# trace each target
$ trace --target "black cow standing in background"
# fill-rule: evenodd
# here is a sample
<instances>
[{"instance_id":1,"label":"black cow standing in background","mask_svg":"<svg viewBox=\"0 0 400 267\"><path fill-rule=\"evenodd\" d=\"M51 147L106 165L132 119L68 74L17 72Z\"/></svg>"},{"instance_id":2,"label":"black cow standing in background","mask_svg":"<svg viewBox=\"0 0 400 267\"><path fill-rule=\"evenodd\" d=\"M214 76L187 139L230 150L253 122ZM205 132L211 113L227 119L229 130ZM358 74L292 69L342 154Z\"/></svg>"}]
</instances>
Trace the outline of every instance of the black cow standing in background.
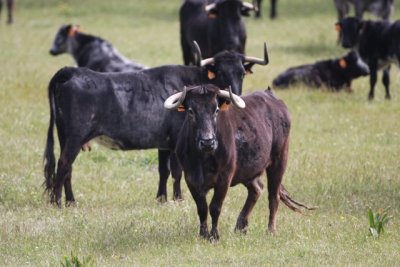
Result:
<instances>
[{"instance_id":1,"label":"black cow standing in background","mask_svg":"<svg viewBox=\"0 0 400 267\"><path fill-rule=\"evenodd\" d=\"M49 194L51 202L61 206L62 189L64 186L67 206L75 201L71 183L72 165L82 146L94 138L98 138L102 144L114 149L129 150L138 149L159 148L159 166L160 180L157 198L161 200L167 200L166 185L170 170L176 172L171 174L175 180L174 187L174 199L181 198L180 184L181 170L176 162L171 154L175 145L177 133L183 121L183 115L167 112L163 107L163 101L177 89L185 86L205 83L212 83L222 87L232 86L236 92L241 90L244 75L255 64L268 64L267 55L265 50L264 60L246 56L230 51L222 51L212 58L204 59L202 67L174 65L170 65L147 69L139 72L103 73L91 71L87 68L63 68L54 75L49 84L48 91L50 106L50 120L44 158L45 162L44 171L46 190ZM54 124L56 124L61 151L56 170L54 151ZM167 166L171 158L171 169Z\"/></svg>"},{"instance_id":2,"label":"black cow standing in background","mask_svg":"<svg viewBox=\"0 0 400 267\"><path fill-rule=\"evenodd\" d=\"M7 10L7 24L9 24L9 25L13 23L13 12L15 7L15 3L14 0L6 0ZM0 15L1 15L3 4L3 0L0 0Z\"/></svg>"},{"instance_id":3,"label":"black cow standing in background","mask_svg":"<svg viewBox=\"0 0 400 267\"><path fill-rule=\"evenodd\" d=\"M134 71L139 71L147 68L147 67L139 63L129 60L123 56L107 41L101 38L83 33L79 31L79 27L71 25L62 25L58 31L55 37L50 53L55 56L65 53L71 54L79 67L86 67L92 70L100 72L111 72Z\"/></svg>"},{"instance_id":4,"label":"black cow standing in background","mask_svg":"<svg viewBox=\"0 0 400 267\"><path fill-rule=\"evenodd\" d=\"M334 0L335 6L338 12L338 20L345 18L349 12L350 8L350 4L354 6L355 15L358 19L362 19L364 11L368 11L372 13L376 16L384 20L389 20L391 15L393 11L393 0Z\"/></svg>"},{"instance_id":5,"label":"black cow standing in background","mask_svg":"<svg viewBox=\"0 0 400 267\"><path fill-rule=\"evenodd\" d=\"M214 240L219 240L218 221L222 206L229 187L239 184L245 185L248 191L247 199L237 220L235 230L246 231L250 215L264 187L260 177L266 172L268 179L269 221L268 228L270 232L276 232L276 214L280 200L293 210L300 212L300 208L312 209L292 199L281 183L286 167L288 157L289 135L291 122L289 113L284 103L276 98L270 90L250 94L241 98L230 91L222 90L212 85L191 87L169 97L163 105L168 109L175 109L179 107L185 110L186 117L179 135L176 147L176 153L184 171L186 181L196 205L200 223L200 236ZM209 232L207 220L208 213L207 194L210 189L215 190L209 208L212 221L211 233ZM231 102L236 107L229 107L224 100Z\"/></svg>"},{"instance_id":6,"label":"black cow standing in background","mask_svg":"<svg viewBox=\"0 0 400 267\"><path fill-rule=\"evenodd\" d=\"M319 61L313 64L308 64L290 68L282 73L272 81L274 88L286 88L301 83L305 84L306 86L318 88L323 87L334 91L338 91L344 89L351 93L351 81L361 76L365 76L369 74L369 68L358 56L356 52L352 51L342 58L331 60L325 60Z\"/></svg>"},{"instance_id":7,"label":"black cow standing in background","mask_svg":"<svg viewBox=\"0 0 400 267\"><path fill-rule=\"evenodd\" d=\"M258 18L262 16L262 0L253 0L253 5L257 6L256 7L255 17ZM271 19L275 19L277 15L276 7L277 3L277 0L270 0L270 17Z\"/></svg>"},{"instance_id":8,"label":"black cow standing in background","mask_svg":"<svg viewBox=\"0 0 400 267\"><path fill-rule=\"evenodd\" d=\"M248 16L250 11L255 9L253 5L239 0L221 0L217 1L195 0L185 0L180 9L180 32L181 44L183 55L184 65L195 65L197 61L195 57L195 48L192 42L196 41L202 50L203 57L211 57L221 51L230 50L245 54L246 31L242 16Z\"/></svg>"},{"instance_id":9,"label":"black cow standing in background","mask_svg":"<svg viewBox=\"0 0 400 267\"><path fill-rule=\"evenodd\" d=\"M336 22L336 28L340 34L340 40L342 47L349 48L358 52L363 61L368 64L370 71L370 90L367 98L371 101L374 97L374 89L377 78L377 71L381 69L383 70L383 76L382 81L386 90L385 98L390 99L391 98L389 86L390 86L390 66L394 63L398 65L400 61L400 20L393 23L386 21L366 21L353 17L349 17Z\"/></svg>"}]
</instances>

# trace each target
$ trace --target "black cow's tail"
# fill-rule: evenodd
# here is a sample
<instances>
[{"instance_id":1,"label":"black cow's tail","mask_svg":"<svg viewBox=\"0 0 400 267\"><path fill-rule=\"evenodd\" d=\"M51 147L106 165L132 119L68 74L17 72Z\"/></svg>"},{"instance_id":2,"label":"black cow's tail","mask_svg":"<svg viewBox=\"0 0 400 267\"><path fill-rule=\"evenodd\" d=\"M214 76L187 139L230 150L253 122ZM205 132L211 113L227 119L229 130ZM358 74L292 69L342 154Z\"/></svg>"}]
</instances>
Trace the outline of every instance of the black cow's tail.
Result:
<instances>
[{"instance_id":1,"label":"black cow's tail","mask_svg":"<svg viewBox=\"0 0 400 267\"><path fill-rule=\"evenodd\" d=\"M279 193L281 201L288 207L292 210L299 213L303 214L302 209L303 208L309 210L313 210L317 208L318 207L310 207L293 199L290 195L286 190L282 184L281 184Z\"/></svg>"},{"instance_id":2,"label":"black cow's tail","mask_svg":"<svg viewBox=\"0 0 400 267\"><path fill-rule=\"evenodd\" d=\"M50 118L48 130L47 137L46 145L44 155L44 174L45 180L44 184L46 192L51 193L51 190L54 186L55 180L55 167L54 144L54 138L53 131L54 133L55 115L55 105L54 92L57 83L55 79L57 75L55 75L51 80L48 87L48 94L50 110Z\"/></svg>"}]
</instances>

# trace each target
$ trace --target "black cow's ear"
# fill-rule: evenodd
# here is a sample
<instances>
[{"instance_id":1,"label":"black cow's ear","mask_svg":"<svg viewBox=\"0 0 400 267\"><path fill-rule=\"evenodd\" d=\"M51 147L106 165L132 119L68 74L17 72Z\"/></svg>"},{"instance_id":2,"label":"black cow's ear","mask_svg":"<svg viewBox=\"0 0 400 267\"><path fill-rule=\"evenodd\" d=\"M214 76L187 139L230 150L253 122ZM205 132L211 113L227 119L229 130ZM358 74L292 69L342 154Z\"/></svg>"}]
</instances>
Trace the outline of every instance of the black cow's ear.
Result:
<instances>
[{"instance_id":1,"label":"black cow's ear","mask_svg":"<svg viewBox=\"0 0 400 267\"><path fill-rule=\"evenodd\" d=\"M335 25L335 29L337 32L341 32L342 28L340 22L337 22Z\"/></svg>"},{"instance_id":2,"label":"black cow's ear","mask_svg":"<svg viewBox=\"0 0 400 267\"><path fill-rule=\"evenodd\" d=\"M345 59L343 58L342 57L339 61L339 66L343 69L347 68L347 63Z\"/></svg>"},{"instance_id":3,"label":"black cow's ear","mask_svg":"<svg viewBox=\"0 0 400 267\"><path fill-rule=\"evenodd\" d=\"M246 74L251 74L254 72L250 69L254 66L255 63L248 63L244 65L244 67Z\"/></svg>"},{"instance_id":4,"label":"black cow's ear","mask_svg":"<svg viewBox=\"0 0 400 267\"><path fill-rule=\"evenodd\" d=\"M212 10L208 11L207 15L208 19L213 19L217 18L218 14L216 9L210 9Z\"/></svg>"},{"instance_id":5,"label":"black cow's ear","mask_svg":"<svg viewBox=\"0 0 400 267\"><path fill-rule=\"evenodd\" d=\"M207 76L209 80L212 80L216 78L216 75L215 66L213 65L208 64L210 65L206 65L207 72Z\"/></svg>"},{"instance_id":6,"label":"black cow's ear","mask_svg":"<svg viewBox=\"0 0 400 267\"><path fill-rule=\"evenodd\" d=\"M250 11L253 10L248 7L242 6L241 11L241 15L244 16L250 16Z\"/></svg>"}]
</instances>

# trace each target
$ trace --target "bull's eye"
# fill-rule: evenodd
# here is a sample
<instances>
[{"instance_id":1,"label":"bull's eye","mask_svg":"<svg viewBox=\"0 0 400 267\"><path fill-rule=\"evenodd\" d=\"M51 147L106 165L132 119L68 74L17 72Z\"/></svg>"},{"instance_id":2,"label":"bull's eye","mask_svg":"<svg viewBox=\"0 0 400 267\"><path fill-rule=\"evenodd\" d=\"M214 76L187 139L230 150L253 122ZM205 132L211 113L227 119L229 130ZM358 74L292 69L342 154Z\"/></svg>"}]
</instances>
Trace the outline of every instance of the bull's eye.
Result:
<instances>
[{"instance_id":1,"label":"bull's eye","mask_svg":"<svg viewBox=\"0 0 400 267\"><path fill-rule=\"evenodd\" d=\"M215 115L217 115L219 112L219 108L217 107L215 111Z\"/></svg>"},{"instance_id":2,"label":"bull's eye","mask_svg":"<svg viewBox=\"0 0 400 267\"><path fill-rule=\"evenodd\" d=\"M188 108L188 114L193 117L194 117L194 112L192 108Z\"/></svg>"}]
</instances>

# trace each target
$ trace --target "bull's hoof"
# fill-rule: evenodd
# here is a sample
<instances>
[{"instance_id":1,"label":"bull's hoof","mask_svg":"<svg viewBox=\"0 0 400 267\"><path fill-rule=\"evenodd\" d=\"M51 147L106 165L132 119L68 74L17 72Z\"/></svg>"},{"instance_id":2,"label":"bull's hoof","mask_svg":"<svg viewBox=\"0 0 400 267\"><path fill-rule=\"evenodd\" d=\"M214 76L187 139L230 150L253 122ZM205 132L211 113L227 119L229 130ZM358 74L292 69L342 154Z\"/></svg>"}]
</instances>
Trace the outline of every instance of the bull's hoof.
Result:
<instances>
[{"instance_id":1,"label":"bull's hoof","mask_svg":"<svg viewBox=\"0 0 400 267\"><path fill-rule=\"evenodd\" d=\"M368 96L368 100L371 101L374 99L374 95L369 94Z\"/></svg>"},{"instance_id":2,"label":"bull's hoof","mask_svg":"<svg viewBox=\"0 0 400 267\"><path fill-rule=\"evenodd\" d=\"M76 207L77 205L75 201L76 200L67 200L65 204L66 207Z\"/></svg>"},{"instance_id":3,"label":"bull's hoof","mask_svg":"<svg viewBox=\"0 0 400 267\"><path fill-rule=\"evenodd\" d=\"M211 231L210 238L209 236L209 241L212 243L216 243L218 242L220 238L218 230L215 228L214 227Z\"/></svg>"},{"instance_id":4,"label":"bull's hoof","mask_svg":"<svg viewBox=\"0 0 400 267\"><path fill-rule=\"evenodd\" d=\"M391 100L391 98L390 94L386 94L388 95L385 95L385 99L387 100Z\"/></svg>"},{"instance_id":5,"label":"bull's hoof","mask_svg":"<svg viewBox=\"0 0 400 267\"><path fill-rule=\"evenodd\" d=\"M235 232L242 233L242 234L246 234L247 232L248 225L248 221L242 218L238 218L235 229Z\"/></svg>"},{"instance_id":6,"label":"bull's hoof","mask_svg":"<svg viewBox=\"0 0 400 267\"><path fill-rule=\"evenodd\" d=\"M200 233L199 233L201 237L205 239L209 239L210 237L209 230L208 232L207 226L203 227L205 226L201 226L200 229Z\"/></svg>"},{"instance_id":7,"label":"bull's hoof","mask_svg":"<svg viewBox=\"0 0 400 267\"><path fill-rule=\"evenodd\" d=\"M158 201L156 202L162 203L166 203L167 201L167 196L165 195L159 195L161 196L157 196L156 200Z\"/></svg>"},{"instance_id":8,"label":"bull's hoof","mask_svg":"<svg viewBox=\"0 0 400 267\"><path fill-rule=\"evenodd\" d=\"M183 201L184 199L181 194L177 194L177 195L174 194L173 200L176 201Z\"/></svg>"}]
</instances>

